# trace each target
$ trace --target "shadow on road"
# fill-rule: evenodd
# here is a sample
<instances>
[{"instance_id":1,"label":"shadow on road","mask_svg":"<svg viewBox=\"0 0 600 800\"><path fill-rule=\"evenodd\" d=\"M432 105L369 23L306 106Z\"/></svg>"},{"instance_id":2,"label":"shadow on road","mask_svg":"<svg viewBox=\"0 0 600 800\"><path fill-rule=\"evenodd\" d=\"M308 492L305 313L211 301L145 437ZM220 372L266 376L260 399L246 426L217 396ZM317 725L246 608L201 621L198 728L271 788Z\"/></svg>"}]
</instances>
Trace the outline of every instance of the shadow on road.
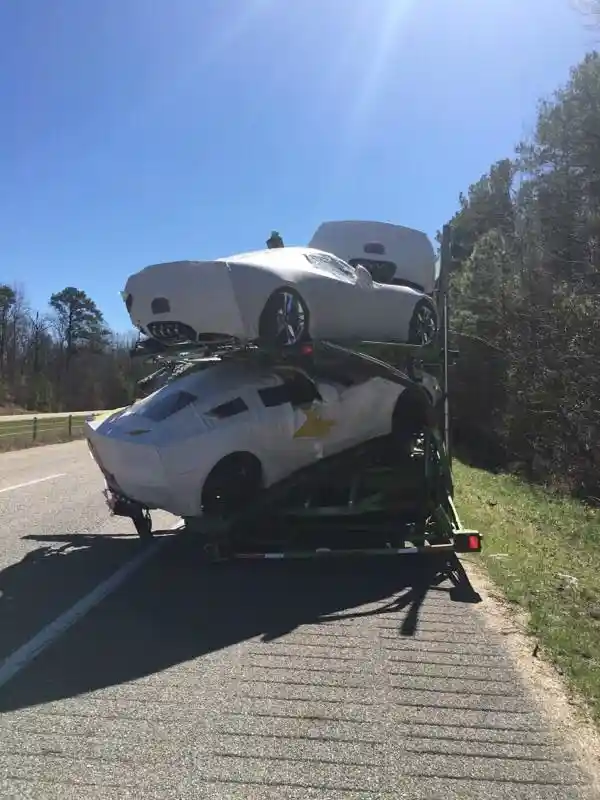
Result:
<instances>
[{"instance_id":1,"label":"shadow on road","mask_svg":"<svg viewBox=\"0 0 600 800\"><path fill-rule=\"evenodd\" d=\"M41 545L26 554L21 560L0 571L0 662L93 588L113 573L126 561L139 552L140 544L136 536L71 534L73 535L24 536L22 541Z\"/></svg>"},{"instance_id":2,"label":"shadow on road","mask_svg":"<svg viewBox=\"0 0 600 800\"><path fill-rule=\"evenodd\" d=\"M241 562L202 566L198 544L191 538L179 537L146 564L132 579L87 615L32 664L0 690L0 712L36 705L131 681L257 636L264 642L276 640L304 624L327 624L328 620L397 612L399 634L413 636L418 626L419 610L429 591L448 593L453 599L476 603L478 596L472 591L458 596L425 560L391 558L308 562L286 561ZM122 563L140 549L139 541L124 537L76 536L46 537L49 542L65 541L63 549L40 548L19 563L0 573L0 588L10 600L0 599L0 625L4 614L22 612L40 596L39 587L77 582L70 572L90 574L88 562L98 560L109 551ZM359 607L371 604L375 607L364 610ZM94 587L88 583L82 594Z\"/></svg>"}]
</instances>

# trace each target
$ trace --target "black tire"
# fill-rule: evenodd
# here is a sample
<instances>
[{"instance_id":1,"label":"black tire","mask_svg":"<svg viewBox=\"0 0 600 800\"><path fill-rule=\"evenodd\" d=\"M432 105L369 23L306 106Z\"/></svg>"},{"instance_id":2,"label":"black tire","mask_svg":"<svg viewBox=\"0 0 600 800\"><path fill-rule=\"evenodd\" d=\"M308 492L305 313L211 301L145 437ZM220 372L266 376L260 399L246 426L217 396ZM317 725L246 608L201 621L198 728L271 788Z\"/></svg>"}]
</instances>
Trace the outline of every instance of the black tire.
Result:
<instances>
[{"instance_id":1,"label":"black tire","mask_svg":"<svg viewBox=\"0 0 600 800\"><path fill-rule=\"evenodd\" d=\"M415 306L409 325L409 343L416 345L427 345L433 343L438 331L438 315L434 304L430 301L422 299Z\"/></svg>"},{"instance_id":2,"label":"black tire","mask_svg":"<svg viewBox=\"0 0 600 800\"><path fill-rule=\"evenodd\" d=\"M309 339L309 312L305 301L297 291L288 287L284 287L275 291L268 300L261 314L259 321L259 340L267 346L290 347L303 343Z\"/></svg>"},{"instance_id":3,"label":"black tire","mask_svg":"<svg viewBox=\"0 0 600 800\"><path fill-rule=\"evenodd\" d=\"M257 458L249 453L234 453L221 460L213 469L207 478L202 491L202 507L204 515L226 518L237 512L241 511L253 501L262 487L262 467Z\"/></svg>"},{"instance_id":4,"label":"black tire","mask_svg":"<svg viewBox=\"0 0 600 800\"><path fill-rule=\"evenodd\" d=\"M395 456L401 459L409 457L416 441L423 433L428 423L430 410L427 403L427 399L419 393L406 389L397 400L392 417L392 432L391 441Z\"/></svg>"}]
</instances>

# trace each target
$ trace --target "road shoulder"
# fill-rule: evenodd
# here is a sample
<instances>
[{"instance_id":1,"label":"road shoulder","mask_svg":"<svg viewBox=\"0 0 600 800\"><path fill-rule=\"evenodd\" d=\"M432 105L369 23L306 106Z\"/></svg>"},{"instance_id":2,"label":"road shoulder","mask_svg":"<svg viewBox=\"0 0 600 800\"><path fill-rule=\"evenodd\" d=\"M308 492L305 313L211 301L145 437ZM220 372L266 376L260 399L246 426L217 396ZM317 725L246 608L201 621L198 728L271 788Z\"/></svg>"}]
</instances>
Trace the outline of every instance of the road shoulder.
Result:
<instances>
[{"instance_id":1,"label":"road shoulder","mask_svg":"<svg viewBox=\"0 0 600 800\"><path fill-rule=\"evenodd\" d=\"M556 668L547 658L536 637L528 633L528 614L519 607L508 602L498 587L494 584L481 564L471 557L465 557L464 562L473 585L484 600L475 610L482 617L486 627L504 638L507 652L527 690L536 699L549 727L560 732L566 747L578 766L589 778L593 797L600 797L600 736L585 701L570 690Z\"/></svg>"}]
</instances>

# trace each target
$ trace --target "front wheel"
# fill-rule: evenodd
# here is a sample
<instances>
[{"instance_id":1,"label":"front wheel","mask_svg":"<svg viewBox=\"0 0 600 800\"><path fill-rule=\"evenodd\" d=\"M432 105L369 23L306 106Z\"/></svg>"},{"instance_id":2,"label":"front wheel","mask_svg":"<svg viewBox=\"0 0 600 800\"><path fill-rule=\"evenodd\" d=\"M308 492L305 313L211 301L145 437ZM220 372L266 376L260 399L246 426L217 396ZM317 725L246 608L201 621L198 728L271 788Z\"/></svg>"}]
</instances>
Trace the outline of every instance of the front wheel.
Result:
<instances>
[{"instance_id":1,"label":"front wheel","mask_svg":"<svg viewBox=\"0 0 600 800\"><path fill-rule=\"evenodd\" d=\"M274 292L266 303L259 321L259 337L262 342L270 346L287 347L296 345L308 339L309 316L308 309L304 300L298 292L290 288L283 288Z\"/></svg>"},{"instance_id":2,"label":"front wheel","mask_svg":"<svg viewBox=\"0 0 600 800\"><path fill-rule=\"evenodd\" d=\"M424 346L433 343L437 334L438 328L438 317L436 309L432 302L424 299L418 302L415 307L409 325L409 344Z\"/></svg>"}]
</instances>

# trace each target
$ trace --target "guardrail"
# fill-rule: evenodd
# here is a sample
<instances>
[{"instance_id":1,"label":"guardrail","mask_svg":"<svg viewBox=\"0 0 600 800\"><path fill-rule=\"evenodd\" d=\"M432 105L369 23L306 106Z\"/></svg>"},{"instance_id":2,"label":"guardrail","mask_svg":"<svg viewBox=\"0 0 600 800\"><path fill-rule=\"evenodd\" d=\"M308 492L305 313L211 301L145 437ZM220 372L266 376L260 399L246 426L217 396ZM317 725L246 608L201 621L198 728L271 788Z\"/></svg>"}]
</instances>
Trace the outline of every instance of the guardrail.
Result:
<instances>
[{"instance_id":1,"label":"guardrail","mask_svg":"<svg viewBox=\"0 0 600 800\"><path fill-rule=\"evenodd\" d=\"M12 417L5 417L0 420L0 446L5 443L9 444L15 441L29 442L56 441L63 441L78 438L82 435L84 423L89 414L90 413L65 414L54 416L50 414L28 415L21 418L19 414Z\"/></svg>"}]
</instances>

